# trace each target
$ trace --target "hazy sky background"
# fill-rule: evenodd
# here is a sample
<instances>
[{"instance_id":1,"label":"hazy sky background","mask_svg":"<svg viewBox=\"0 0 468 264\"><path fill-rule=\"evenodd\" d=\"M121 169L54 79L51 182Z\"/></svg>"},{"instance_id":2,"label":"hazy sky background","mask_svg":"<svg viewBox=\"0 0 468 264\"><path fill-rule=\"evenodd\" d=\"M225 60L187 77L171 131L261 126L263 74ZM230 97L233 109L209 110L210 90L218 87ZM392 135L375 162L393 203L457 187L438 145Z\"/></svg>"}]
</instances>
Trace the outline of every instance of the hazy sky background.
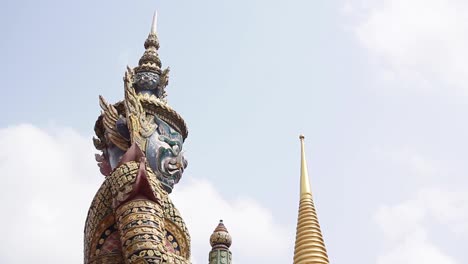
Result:
<instances>
[{"instance_id":1,"label":"hazy sky background","mask_svg":"<svg viewBox=\"0 0 468 264\"><path fill-rule=\"evenodd\" d=\"M90 202L103 179L94 161L92 142L94 122L99 114L98 95L103 95L110 103L123 99L123 75L126 65L135 66L144 50L143 43L149 31L153 10L158 9L160 53L163 66L171 66L171 79L167 90L169 103L188 123L189 135L185 145L189 165L172 198L184 217L192 236L194 264L206 263L210 248L208 240L219 219L223 219L233 238L232 252L235 263L291 263L299 196L299 134L304 133L313 193L331 264L467 264L468 222L468 139L468 65L468 2L455 0L291 1L254 0L144 1L33 1L1 1L0 16L0 75L2 96L0 126L0 167L3 183L0 199L3 211L0 220L4 236L0 245L0 263L82 263L83 227Z\"/></svg>"}]
</instances>

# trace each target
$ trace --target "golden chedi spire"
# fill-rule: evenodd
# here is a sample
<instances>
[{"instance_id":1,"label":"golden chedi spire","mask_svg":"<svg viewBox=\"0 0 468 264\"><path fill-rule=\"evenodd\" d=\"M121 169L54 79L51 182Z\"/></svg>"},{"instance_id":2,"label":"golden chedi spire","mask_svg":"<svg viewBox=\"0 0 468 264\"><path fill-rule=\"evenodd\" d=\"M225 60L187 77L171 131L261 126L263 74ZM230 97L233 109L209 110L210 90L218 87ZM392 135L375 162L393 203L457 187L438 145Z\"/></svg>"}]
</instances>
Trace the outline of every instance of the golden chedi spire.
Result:
<instances>
[{"instance_id":1,"label":"golden chedi spire","mask_svg":"<svg viewBox=\"0 0 468 264\"><path fill-rule=\"evenodd\" d=\"M301 161L300 196L298 219L296 234L294 257L294 264L328 264L329 262L318 219L314 205L309 180L305 155L304 136L300 134L301 148Z\"/></svg>"}]
</instances>

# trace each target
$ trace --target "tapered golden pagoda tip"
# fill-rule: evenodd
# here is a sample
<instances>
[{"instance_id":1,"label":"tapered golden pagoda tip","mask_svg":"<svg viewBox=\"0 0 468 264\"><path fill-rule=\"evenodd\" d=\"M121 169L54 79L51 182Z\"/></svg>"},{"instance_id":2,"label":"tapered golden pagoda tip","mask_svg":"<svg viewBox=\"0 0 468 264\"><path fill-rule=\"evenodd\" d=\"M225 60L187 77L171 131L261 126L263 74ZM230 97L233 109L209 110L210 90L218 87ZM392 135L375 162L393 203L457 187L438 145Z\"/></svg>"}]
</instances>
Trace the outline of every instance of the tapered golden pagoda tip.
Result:
<instances>
[{"instance_id":1,"label":"tapered golden pagoda tip","mask_svg":"<svg viewBox=\"0 0 468 264\"><path fill-rule=\"evenodd\" d=\"M305 149L304 138L305 138L303 134L302 133L299 137L301 142L301 165L300 186L300 197L302 198L307 195L312 195L310 187L307 164L305 154Z\"/></svg>"},{"instance_id":2,"label":"tapered golden pagoda tip","mask_svg":"<svg viewBox=\"0 0 468 264\"><path fill-rule=\"evenodd\" d=\"M155 9L154 13L152 23L150 34L156 35L157 31L157 12Z\"/></svg>"},{"instance_id":3,"label":"tapered golden pagoda tip","mask_svg":"<svg viewBox=\"0 0 468 264\"><path fill-rule=\"evenodd\" d=\"M326 250L313 200L309 179L305 154L304 135L299 136L301 143L301 164L300 187L300 195L298 217L293 264L329 264L328 256Z\"/></svg>"}]
</instances>

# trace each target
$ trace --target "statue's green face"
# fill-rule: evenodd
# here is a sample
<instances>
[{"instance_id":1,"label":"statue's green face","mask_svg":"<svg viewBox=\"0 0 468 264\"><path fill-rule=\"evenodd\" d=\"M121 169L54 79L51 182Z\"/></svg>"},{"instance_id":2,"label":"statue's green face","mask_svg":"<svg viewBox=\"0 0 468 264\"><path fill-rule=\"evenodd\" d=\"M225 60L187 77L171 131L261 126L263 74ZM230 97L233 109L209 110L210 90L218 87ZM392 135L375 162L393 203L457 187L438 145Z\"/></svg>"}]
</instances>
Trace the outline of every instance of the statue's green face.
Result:
<instances>
[{"instance_id":1,"label":"statue's green face","mask_svg":"<svg viewBox=\"0 0 468 264\"><path fill-rule=\"evenodd\" d=\"M180 133L179 133L168 124L157 117L154 117L154 120L157 125L156 131L147 139L146 150L145 150L148 162L150 166L156 174L165 189L168 193L172 192L174 185L179 182L180 179L184 170L187 166L187 162L184 157L182 152L183 146L183 139Z\"/></svg>"},{"instance_id":2,"label":"statue's green face","mask_svg":"<svg viewBox=\"0 0 468 264\"><path fill-rule=\"evenodd\" d=\"M154 123L156 127L155 131L146 140L146 149L143 150L145 154L150 167L155 173L165 189L169 193L171 193L174 186L181 179L183 171L187 166L187 162L183 155L183 138L180 133L158 117L154 117ZM111 144L106 151L111 169L116 169L121 158L126 152ZM126 123L122 117L117 123L117 128L120 135L128 140L130 135Z\"/></svg>"}]
</instances>

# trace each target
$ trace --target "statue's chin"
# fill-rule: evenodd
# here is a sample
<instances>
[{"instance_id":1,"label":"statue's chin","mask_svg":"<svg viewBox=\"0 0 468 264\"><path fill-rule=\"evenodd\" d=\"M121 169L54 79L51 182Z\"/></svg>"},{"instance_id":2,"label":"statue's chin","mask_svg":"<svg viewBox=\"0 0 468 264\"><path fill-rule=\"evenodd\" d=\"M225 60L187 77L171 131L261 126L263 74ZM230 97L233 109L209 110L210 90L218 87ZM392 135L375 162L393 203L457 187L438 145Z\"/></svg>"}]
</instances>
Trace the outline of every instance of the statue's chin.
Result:
<instances>
[{"instance_id":1,"label":"statue's chin","mask_svg":"<svg viewBox=\"0 0 468 264\"><path fill-rule=\"evenodd\" d=\"M174 184L170 184L166 182L162 181L161 181L163 189L168 193L171 193L173 189Z\"/></svg>"},{"instance_id":2,"label":"statue's chin","mask_svg":"<svg viewBox=\"0 0 468 264\"><path fill-rule=\"evenodd\" d=\"M158 178L162 184L163 187L166 192L171 193L173 189L175 184L178 183L182 175L183 170L168 162L166 167L165 165L162 175L161 174Z\"/></svg>"}]
</instances>

